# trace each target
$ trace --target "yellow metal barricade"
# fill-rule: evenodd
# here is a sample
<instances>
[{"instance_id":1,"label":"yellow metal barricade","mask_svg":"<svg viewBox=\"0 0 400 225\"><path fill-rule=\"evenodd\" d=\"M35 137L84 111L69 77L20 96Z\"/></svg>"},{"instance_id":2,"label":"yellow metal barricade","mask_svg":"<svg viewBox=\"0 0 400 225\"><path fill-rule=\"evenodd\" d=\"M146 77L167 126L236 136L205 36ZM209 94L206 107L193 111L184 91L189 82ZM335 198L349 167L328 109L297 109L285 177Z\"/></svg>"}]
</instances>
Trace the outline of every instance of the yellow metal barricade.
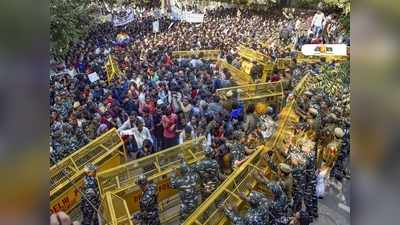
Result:
<instances>
[{"instance_id":1,"label":"yellow metal barricade","mask_svg":"<svg viewBox=\"0 0 400 225\"><path fill-rule=\"evenodd\" d=\"M291 62L291 58L278 58L276 64L278 69L281 70L282 70L288 67L289 66Z\"/></svg>"},{"instance_id":2,"label":"yellow metal barricade","mask_svg":"<svg viewBox=\"0 0 400 225\"><path fill-rule=\"evenodd\" d=\"M230 73L232 75L231 79L238 85L242 85L254 83L250 75L238 69L232 65L228 63L224 60L220 59L217 60L217 65L221 68L223 69L227 69Z\"/></svg>"},{"instance_id":3,"label":"yellow metal barricade","mask_svg":"<svg viewBox=\"0 0 400 225\"><path fill-rule=\"evenodd\" d=\"M105 65L105 67L107 78L108 83L110 84L110 83L114 77L119 76L122 74L120 69L119 68L118 64L114 58L110 55L109 54L107 61Z\"/></svg>"},{"instance_id":4,"label":"yellow metal barricade","mask_svg":"<svg viewBox=\"0 0 400 225\"><path fill-rule=\"evenodd\" d=\"M103 214L106 221L102 221L103 223L101 224L114 225L133 225L133 223L131 217L129 213L128 207L126 203L123 199L116 195L110 192L107 192L105 196L105 200L106 204L104 204L104 209L108 210Z\"/></svg>"},{"instance_id":5,"label":"yellow metal barricade","mask_svg":"<svg viewBox=\"0 0 400 225\"><path fill-rule=\"evenodd\" d=\"M69 156L50 168L50 211L55 212L62 210L68 213L75 207L76 207L80 200L80 194L76 187L81 187L83 181L84 171L84 166L88 163L92 163L97 166L99 171L105 170L121 164L126 161L126 154L123 142L115 128L113 128Z\"/></svg>"},{"instance_id":6,"label":"yellow metal barricade","mask_svg":"<svg viewBox=\"0 0 400 225\"><path fill-rule=\"evenodd\" d=\"M220 52L220 50L198 50L194 51L173 51L172 54L173 57L187 57L189 58L193 56L197 56L201 58L212 60L217 60L219 56Z\"/></svg>"},{"instance_id":7,"label":"yellow metal barricade","mask_svg":"<svg viewBox=\"0 0 400 225\"><path fill-rule=\"evenodd\" d=\"M245 58L249 60L250 61L255 60L263 63L268 62L269 58L268 56L260 52L254 50L250 48L248 48L242 45L241 44L238 48L239 50L239 54L240 56Z\"/></svg>"},{"instance_id":8,"label":"yellow metal barricade","mask_svg":"<svg viewBox=\"0 0 400 225\"><path fill-rule=\"evenodd\" d=\"M245 47L241 45L241 46L238 47L239 51L239 55L244 59L241 63L242 67L243 65L244 67L243 71L250 74L251 66L253 65L250 61L255 61L262 66L262 74L261 81L267 81L272 72L274 64L271 62L269 62L269 57L266 55L250 48Z\"/></svg>"},{"instance_id":9,"label":"yellow metal barricade","mask_svg":"<svg viewBox=\"0 0 400 225\"><path fill-rule=\"evenodd\" d=\"M195 163L204 158L204 154L201 145L206 138L203 136L194 140L188 141L184 143L146 157L136 160L130 162L100 173L97 176L100 191L103 197L111 193L118 197L127 205L128 211L124 210L116 212L102 212L108 215L129 213L124 218L131 215L139 210L139 206L140 188L135 183L138 176L143 173L151 181L158 185L158 198L160 213L160 218L164 225L169 221L176 220L179 215L179 199L175 190L170 187L170 177L172 172L179 167L179 159L178 155L182 155L189 164ZM121 210L121 207L115 207L108 197L104 200L102 210ZM125 224L112 221L112 224Z\"/></svg>"},{"instance_id":10,"label":"yellow metal barricade","mask_svg":"<svg viewBox=\"0 0 400 225\"><path fill-rule=\"evenodd\" d=\"M250 158L239 167L220 185L218 189L207 198L190 217L188 217L184 224L223 225L230 223L222 211L218 210L217 202L229 203L237 205L239 209L243 209L245 205L237 193L242 192L249 193L251 189L257 188L257 182L252 174L257 171L265 171L265 162L261 158L261 152L274 151L274 160L280 162L282 158L278 151L275 151L275 147L281 145L282 140L289 138L293 131L293 126L292 125L298 122L298 117L294 112L295 103L296 97L286 106L282 110L279 115L278 126L277 131L271 139L262 147L252 154ZM308 76L305 76L296 87L295 92L295 96L299 96L304 90Z\"/></svg>"},{"instance_id":11,"label":"yellow metal barricade","mask_svg":"<svg viewBox=\"0 0 400 225\"><path fill-rule=\"evenodd\" d=\"M279 111L282 106L283 98L284 94L283 91L282 82L279 81L277 82L262 83L254 84L244 85L218 89L216 92L220 97L224 97L228 91L239 93L239 101L243 101L246 106L250 103L256 103L261 102L270 105L272 104L276 106Z\"/></svg>"}]
</instances>

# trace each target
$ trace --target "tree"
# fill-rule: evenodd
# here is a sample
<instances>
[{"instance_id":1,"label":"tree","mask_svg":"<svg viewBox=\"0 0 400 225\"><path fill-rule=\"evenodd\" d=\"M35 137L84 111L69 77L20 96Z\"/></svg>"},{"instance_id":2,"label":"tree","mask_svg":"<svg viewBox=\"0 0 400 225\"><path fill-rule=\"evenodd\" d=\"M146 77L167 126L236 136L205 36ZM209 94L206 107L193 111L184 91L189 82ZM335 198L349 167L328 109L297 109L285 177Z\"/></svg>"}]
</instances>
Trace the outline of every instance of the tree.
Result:
<instances>
[{"instance_id":1,"label":"tree","mask_svg":"<svg viewBox=\"0 0 400 225\"><path fill-rule=\"evenodd\" d=\"M323 2L329 7L334 7L338 8L342 10L342 14L347 15L350 13L351 7L350 0L324 0Z\"/></svg>"},{"instance_id":2,"label":"tree","mask_svg":"<svg viewBox=\"0 0 400 225\"><path fill-rule=\"evenodd\" d=\"M64 56L70 44L76 41L85 36L88 30L89 24L91 23L92 17L90 7L88 7L89 1L79 0L50 0L50 50L51 54L55 57Z\"/></svg>"}]
</instances>

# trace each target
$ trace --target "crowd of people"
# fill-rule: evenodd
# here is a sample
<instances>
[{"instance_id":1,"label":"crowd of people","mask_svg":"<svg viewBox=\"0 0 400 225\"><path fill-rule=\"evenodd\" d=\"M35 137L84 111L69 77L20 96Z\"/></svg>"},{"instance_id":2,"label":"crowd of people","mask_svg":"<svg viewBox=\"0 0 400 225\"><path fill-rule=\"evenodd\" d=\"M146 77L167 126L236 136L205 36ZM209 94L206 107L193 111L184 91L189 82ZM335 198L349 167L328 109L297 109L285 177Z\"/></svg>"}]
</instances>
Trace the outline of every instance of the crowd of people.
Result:
<instances>
[{"instance_id":1,"label":"crowd of people","mask_svg":"<svg viewBox=\"0 0 400 225\"><path fill-rule=\"evenodd\" d=\"M238 63L237 45L242 43L267 54L273 60L279 57L291 56L291 44L311 43L313 40L300 41L304 36L302 32L315 26L307 26L307 19L313 17L302 12L292 18L270 14L254 14L250 11L233 9L217 9L207 11L204 23L196 24L171 20L165 16L159 17L161 33L155 35L152 31L152 23L156 18L149 10L145 11L133 22L122 28L113 27L111 23L100 24L92 29L86 39L73 45L62 63L52 67L57 75L50 78L50 97L51 163L59 161L111 128L129 129L136 127L137 123L143 123L144 131L129 136L138 140L129 139L127 145L130 152L139 155L151 154L143 149L143 138L147 139L146 144L154 152L178 144L182 137L200 136L206 133L206 126L214 113L222 113L222 107L218 106L221 102L214 94L216 89L232 85L229 72L218 69L212 62L199 58L178 60L171 57L171 51L178 50L209 49L221 49L221 57L232 63ZM116 58L124 75L107 84L104 66L108 53ZM126 46L116 45L114 39L119 32L126 32L133 41ZM286 43L284 38L277 35L293 24L300 25L295 29L289 29L289 37L296 37L294 42ZM101 79L93 83L86 76L95 71ZM279 72L275 71L273 81L279 80ZM268 47L261 43L269 43Z\"/></svg>"},{"instance_id":2,"label":"crowd of people","mask_svg":"<svg viewBox=\"0 0 400 225\"><path fill-rule=\"evenodd\" d=\"M216 93L217 89L234 85L229 72L218 67L213 61L203 59L201 55L195 55L195 49L219 49L221 58L239 68L241 60L236 48L241 44L263 53L273 62L278 58L292 57L292 63L284 71L274 68L272 76L263 82L287 79L289 84L284 87L285 98L290 98L292 90L307 70L315 76L321 75L321 65L335 67L336 63L297 64L294 53L304 44L335 43L349 43L349 38L342 29L335 15L325 16L321 10L316 13L307 11L286 13L278 12L265 13L235 8L217 8L206 12L204 22L196 24L172 20L166 16L153 15L152 9L143 10L134 21L123 27L113 27L112 22L94 26L86 39L73 44L62 63L52 66L55 75L50 75L50 162L55 164L110 129L116 128L124 140L130 159L137 159L201 136L207 137L204 147L207 158L195 166L189 166L183 160L179 177L174 176L170 185L181 192L181 219L183 220L196 209L201 199L205 199L235 167L243 163L256 147L252 143L266 139L265 124L274 124L279 108L271 104L264 117L257 113L254 104L245 105L238 99L238 93L228 93L223 100ZM288 142L282 151L287 157L287 163L275 165L265 156L271 167L282 175L281 182L271 182L261 174L253 175L261 182L273 191L272 205L261 192L252 191L249 195L241 194L241 198L250 204L250 210L243 218L233 206L221 207L234 224L306 224L318 217L317 198L318 184L325 181L327 170L330 175L340 182L345 177L344 162L349 156L349 109L336 110L340 106L339 101L316 89L308 89L298 101L296 112L301 118L299 130L313 129L316 133L316 146L338 152L338 157L333 160L326 156L321 166L315 166L317 148L294 146ZM142 176L138 182L144 192L140 200L141 213L135 217L143 224L159 224L157 205L157 195L153 184ZM123 74L108 82L104 66L110 53L116 60ZM95 169L89 167L87 178L87 195L96 198L99 189L92 182ZM93 204L81 204L85 225L93 224ZM115 37L122 32L128 34L132 42L122 45L115 43ZM193 50L193 56L186 58L173 58L172 51ZM156 20L160 21L160 32L154 35L151 23ZM87 75L95 72L99 75L99 80L91 82ZM292 150L303 157L291 157Z\"/></svg>"}]
</instances>

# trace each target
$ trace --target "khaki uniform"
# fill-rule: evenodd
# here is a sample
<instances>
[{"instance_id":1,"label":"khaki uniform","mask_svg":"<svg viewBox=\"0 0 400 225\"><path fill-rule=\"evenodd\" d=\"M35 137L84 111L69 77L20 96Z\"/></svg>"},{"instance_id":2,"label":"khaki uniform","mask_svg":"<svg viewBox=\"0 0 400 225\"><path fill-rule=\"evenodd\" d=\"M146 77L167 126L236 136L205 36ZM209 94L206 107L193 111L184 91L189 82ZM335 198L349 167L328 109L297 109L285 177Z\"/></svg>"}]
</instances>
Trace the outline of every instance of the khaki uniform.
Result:
<instances>
[{"instance_id":1,"label":"khaki uniform","mask_svg":"<svg viewBox=\"0 0 400 225\"><path fill-rule=\"evenodd\" d=\"M327 145L322 154L323 159L329 166L333 166L333 165L337 158L340 151L341 144L341 140L337 139L335 139Z\"/></svg>"}]
</instances>

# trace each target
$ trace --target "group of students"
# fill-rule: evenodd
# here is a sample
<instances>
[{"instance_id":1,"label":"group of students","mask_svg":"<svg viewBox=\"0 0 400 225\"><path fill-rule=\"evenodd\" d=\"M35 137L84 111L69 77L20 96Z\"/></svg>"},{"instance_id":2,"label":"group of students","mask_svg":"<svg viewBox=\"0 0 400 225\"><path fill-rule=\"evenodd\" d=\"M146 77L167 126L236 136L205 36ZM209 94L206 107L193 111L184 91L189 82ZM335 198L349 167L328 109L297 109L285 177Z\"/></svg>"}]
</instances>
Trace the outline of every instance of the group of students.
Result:
<instances>
[{"instance_id":1,"label":"group of students","mask_svg":"<svg viewBox=\"0 0 400 225\"><path fill-rule=\"evenodd\" d=\"M239 16L236 9L224 9L218 8L206 12L204 23L194 24L178 21L173 21L165 16L158 18L161 32L155 36L152 32L152 22L157 18L149 13L143 13L125 27L113 27L111 23L100 24L91 29L86 39L73 44L60 64L52 65L55 75L50 77L50 139L51 165L61 160L113 127L120 127L131 117L138 116L144 118L144 130L149 129L152 152L161 150L177 144L193 136L199 136L205 133L206 116L221 109L219 100L214 96L216 89L232 86L231 75L228 71L219 69L215 64L200 57L179 60L172 58L171 52L175 50L220 49L222 58L229 60L237 58L236 48L239 43L258 43L271 37L273 41L279 42L280 38L272 36L280 30L280 24L285 24L289 20L269 15L255 14L249 10L242 10ZM109 54L116 58L123 75L108 83L103 67ZM130 151L139 156L149 154L142 147L142 141L130 138L131 143L127 144ZM267 53L272 59L289 55L290 51L280 48L275 51L276 45L272 44ZM132 42L123 46L114 44L114 40L119 32L126 32L131 38ZM90 81L87 75L95 71L100 79L94 82ZM299 15L298 19L302 21L306 19L306 15ZM167 107L171 110L171 115L166 115ZM274 77L279 76L279 71L275 71Z\"/></svg>"},{"instance_id":2,"label":"group of students","mask_svg":"<svg viewBox=\"0 0 400 225\"><path fill-rule=\"evenodd\" d=\"M51 164L56 163L108 130L115 127L123 138L131 159L137 159L201 136L206 136L208 141L204 150L209 157L202 164L194 167L183 164L179 176L172 179L172 186L183 193L181 197L182 220L195 210L200 202L194 196L198 185L208 192L201 195L204 200L231 171L246 160L246 156L253 152L258 141L266 139L263 122L252 104L245 107L234 92L222 100L215 90L233 85L230 72L219 68L214 62L197 57L178 59L172 58L172 50L221 49L220 57L240 67L240 59L236 49L239 43L246 45L267 55L271 61L284 57L291 57L292 45L297 47L312 42L313 35L325 35L320 30L330 26L320 27L320 11L309 25L307 21L313 13L297 13L287 18L279 12L266 15L247 10L217 8L206 12L204 23L194 24L172 20L164 16L159 18L161 32L155 36L152 32L152 22L156 20L155 15L145 14L123 28L117 28L108 23L99 25L92 29L86 39L74 44L61 64L53 68L58 75L50 76L50 96ZM302 160L288 155L288 163L276 166L283 177L293 177L293 186L285 182L271 184L261 175L256 177L274 192L272 203L266 203L264 194L253 191L241 197L252 207L245 218L241 217L232 205L223 209L234 224L288 224L293 216L293 224L307 217L309 222L318 216L316 193L320 168L330 168L326 163L324 167L313 166L315 150L306 149ZM343 113L330 120L321 120L321 115L329 115L329 108L335 104L326 99L312 97L321 94L311 90L300 105L299 112L305 123L320 119L319 128L329 123L336 123L348 115ZM141 211L153 212L148 214L139 214L136 218L144 224L158 224L154 217L157 208L156 193L150 182L141 176L138 183L142 188ZM280 80L280 75L287 77L290 84L284 90L286 96L307 69L319 70L319 65L299 65L295 63L284 71L274 70L273 81ZM348 136L349 123L343 123L342 130L329 130L331 138L320 144L336 148L343 162L348 156L348 142L338 140ZM116 59L123 74L108 83L103 66L109 53ZM81 202L84 224L95 224L93 206L89 197ZM127 45L115 45L114 40L119 32L126 32L133 41ZM334 160L333 169L328 171L336 178L343 173L343 165ZM91 178L86 178L87 196L95 196L97 192L92 184ZM328 29L327 40L339 43L343 41L340 31L332 35ZM277 107L272 105L268 110L268 121L276 121ZM95 71L101 79L92 83L87 75ZM288 29L290 40L281 33L282 29ZM88 168L88 177L94 177L93 168ZM302 127L313 127L314 123ZM311 28L311 36L306 33ZM331 144L333 134L335 143ZM291 150L295 146L287 145ZM303 151L298 145L297 151ZM213 176L207 178L207 172ZM289 28L294 24L294 29Z\"/></svg>"}]
</instances>

